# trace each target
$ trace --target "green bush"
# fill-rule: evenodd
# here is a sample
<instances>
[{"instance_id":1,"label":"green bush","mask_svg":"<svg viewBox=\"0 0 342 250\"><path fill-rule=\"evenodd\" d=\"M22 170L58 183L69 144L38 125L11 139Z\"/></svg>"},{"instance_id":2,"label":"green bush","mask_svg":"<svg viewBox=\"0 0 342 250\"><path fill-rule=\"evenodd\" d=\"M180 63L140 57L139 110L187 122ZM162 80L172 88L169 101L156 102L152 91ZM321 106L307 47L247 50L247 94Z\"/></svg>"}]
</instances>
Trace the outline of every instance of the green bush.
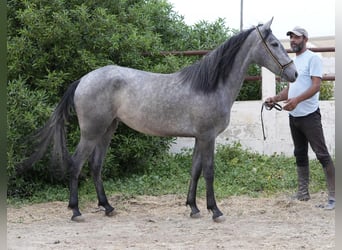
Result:
<instances>
[{"instance_id":1,"label":"green bush","mask_svg":"<svg viewBox=\"0 0 342 250\"><path fill-rule=\"evenodd\" d=\"M334 99L334 83L329 81L324 81L321 83L320 94L320 100L329 100Z\"/></svg>"},{"instance_id":2,"label":"green bush","mask_svg":"<svg viewBox=\"0 0 342 250\"><path fill-rule=\"evenodd\" d=\"M240 91L236 100L239 101L256 100L260 100L262 97L262 82L261 80L257 80L255 81L244 81L243 85ZM247 75L250 76L260 76L261 74L261 68L259 65L253 64L248 68Z\"/></svg>"},{"instance_id":3,"label":"green bush","mask_svg":"<svg viewBox=\"0 0 342 250\"><path fill-rule=\"evenodd\" d=\"M32 145L26 143L24 139L43 126L70 83L92 70L110 64L116 64L149 71L164 73L174 72L200 59L200 57L190 57L162 56L158 55L159 51L213 49L237 32L225 26L223 18L211 23L202 21L192 26L186 25L182 17L172 10L172 6L165 0L132 0L100 1L60 0L56 1L36 0L29 1L12 0L7 1L8 25L8 81L7 85L8 91L8 135L8 196L31 196L38 190L51 184L66 186L66 180L59 181L55 176L54 170L51 166L48 153L25 176L17 176L14 170L16 165L27 157ZM128 178L133 176L143 182L149 179L152 183L161 181L159 174L154 173L154 177L148 176L151 166L156 167L163 173L164 165L160 168L158 161L165 161L167 170L180 172L174 168L184 156L177 156L174 163L168 162L169 156L164 156L174 139L148 136L136 132L121 124L111 143L103 168L103 180ZM261 83L248 82L243 85L238 100L261 99ZM67 126L69 151L73 152L79 140L79 131L75 114ZM250 75L260 75L260 67L252 65L248 71ZM89 168L83 167L82 182L90 178ZM171 185L172 181L163 179L162 180ZM189 169L188 165L184 167L187 174ZM146 51L152 55L146 57Z\"/></svg>"},{"instance_id":4,"label":"green bush","mask_svg":"<svg viewBox=\"0 0 342 250\"><path fill-rule=\"evenodd\" d=\"M15 166L26 157L32 146L23 140L44 124L69 84L91 70L110 64L118 64L147 70L152 69L152 59L143 56L143 52L150 51L159 51L164 48L162 29L158 31L157 27L162 23L181 22L180 18L173 13L169 5L164 1L123 0L115 1L42 1L38 0L26 1L7 1L8 11L8 111L8 163L7 171L9 179L8 188L8 195L30 196L35 186L56 182L54 173L50 173L48 154L27 173L24 178L17 176L14 170ZM108 170L109 176L114 172L118 172L115 168L126 161L140 168L142 157L146 162L160 152L168 150L172 139L168 138L151 137L140 135L126 128L121 130L125 135L118 136L113 140L112 148L125 147L123 157L118 154L109 156L105 164L112 164L114 170ZM72 153L80 137L75 116L68 126L68 141ZM127 143L127 138L134 138L134 143ZM86 168L81 176L89 176ZM114 162L113 156L117 157Z\"/></svg>"},{"instance_id":5,"label":"green bush","mask_svg":"<svg viewBox=\"0 0 342 250\"><path fill-rule=\"evenodd\" d=\"M82 1L78 0L60 0L56 1L36 0L28 1L13 0L7 1L8 25L8 84L8 162L7 171L9 179L8 196L30 196L35 189L50 183L59 183L66 186L66 180L59 181L55 176L54 170L51 166L48 153L25 176L17 176L14 170L15 166L24 159L31 150L32 145L25 142L24 139L43 126L70 83L92 70L110 64L116 64L149 71L167 73L176 71L183 67L192 63L196 58L164 56L143 56L147 51L154 55L161 51L194 49L201 43L207 48L214 48L228 37L230 30L223 25L223 19L213 23L201 23L193 27L186 25L181 17L172 10L172 6L167 1L153 0ZM147 136L135 132L125 126L121 125L111 144L105 163L103 179L142 173L148 164L160 154L168 150L173 139ZM74 151L79 139L79 132L76 119L74 115L68 126L68 144L70 152ZM83 180L89 178L89 170L85 167L81 175Z\"/></svg>"}]
</instances>

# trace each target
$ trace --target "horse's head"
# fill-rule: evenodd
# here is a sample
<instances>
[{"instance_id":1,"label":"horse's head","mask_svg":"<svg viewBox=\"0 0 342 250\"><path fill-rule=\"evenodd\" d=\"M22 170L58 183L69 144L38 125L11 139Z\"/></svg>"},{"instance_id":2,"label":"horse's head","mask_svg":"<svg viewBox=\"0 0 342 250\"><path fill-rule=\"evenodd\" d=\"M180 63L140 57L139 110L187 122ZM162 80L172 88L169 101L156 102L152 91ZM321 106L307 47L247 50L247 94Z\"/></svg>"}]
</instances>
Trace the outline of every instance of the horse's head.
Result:
<instances>
[{"instance_id":1,"label":"horse's head","mask_svg":"<svg viewBox=\"0 0 342 250\"><path fill-rule=\"evenodd\" d=\"M260 65L267 68L275 74L278 75L288 81L292 82L296 80L298 74L295 66L293 62L289 56L281 43L273 34L270 28L273 18L271 20L263 25L260 25L255 28L255 32L256 40L255 38L254 58L255 62Z\"/></svg>"}]
</instances>

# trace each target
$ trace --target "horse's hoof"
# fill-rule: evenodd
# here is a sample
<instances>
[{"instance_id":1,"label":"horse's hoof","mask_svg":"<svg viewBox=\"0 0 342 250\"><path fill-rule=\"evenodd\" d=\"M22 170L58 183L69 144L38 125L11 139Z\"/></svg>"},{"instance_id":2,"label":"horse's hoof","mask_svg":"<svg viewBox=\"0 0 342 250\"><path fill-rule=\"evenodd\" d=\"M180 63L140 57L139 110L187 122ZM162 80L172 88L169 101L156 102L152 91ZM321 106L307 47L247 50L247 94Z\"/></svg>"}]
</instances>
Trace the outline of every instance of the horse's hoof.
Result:
<instances>
[{"instance_id":1,"label":"horse's hoof","mask_svg":"<svg viewBox=\"0 0 342 250\"><path fill-rule=\"evenodd\" d=\"M77 215L79 216L72 216L71 220L75 222L84 222L85 220L85 218L81 215Z\"/></svg>"},{"instance_id":2,"label":"horse's hoof","mask_svg":"<svg viewBox=\"0 0 342 250\"><path fill-rule=\"evenodd\" d=\"M108 212L105 212L105 215L109 217L111 217L117 214L117 213L114 209Z\"/></svg>"},{"instance_id":3,"label":"horse's hoof","mask_svg":"<svg viewBox=\"0 0 342 250\"><path fill-rule=\"evenodd\" d=\"M213 221L219 223L220 223L225 221L225 217L222 215L214 218L213 216Z\"/></svg>"},{"instance_id":4,"label":"horse's hoof","mask_svg":"<svg viewBox=\"0 0 342 250\"><path fill-rule=\"evenodd\" d=\"M198 213L190 213L190 217L192 218L196 218L194 219L199 218L201 217L201 216L200 212L196 212Z\"/></svg>"}]
</instances>

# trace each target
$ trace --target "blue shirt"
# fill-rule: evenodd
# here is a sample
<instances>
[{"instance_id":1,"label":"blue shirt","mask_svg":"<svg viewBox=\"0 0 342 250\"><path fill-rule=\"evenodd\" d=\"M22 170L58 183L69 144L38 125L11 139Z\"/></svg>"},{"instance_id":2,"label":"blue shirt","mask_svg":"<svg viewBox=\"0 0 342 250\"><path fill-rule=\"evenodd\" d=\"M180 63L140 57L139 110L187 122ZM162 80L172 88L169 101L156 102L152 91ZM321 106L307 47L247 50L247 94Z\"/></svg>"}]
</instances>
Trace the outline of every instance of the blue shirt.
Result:
<instances>
[{"instance_id":1,"label":"blue shirt","mask_svg":"<svg viewBox=\"0 0 342 250\"><path fill-rule=\"evenodd\" d=\"M307 50L294 58L294 62L298 72L298 76L295 82L289 84L288 98L293 98L299 96L309 88L311 87L312 83L311 76L319 77L322 78L322 62L319 56L311 51ZM319 106L319 92L318 92L310 98L303 101L298 104L295 109L289 112L292 116L297 117L305 116L317 110Z\"/></svg>"}]
</instances>

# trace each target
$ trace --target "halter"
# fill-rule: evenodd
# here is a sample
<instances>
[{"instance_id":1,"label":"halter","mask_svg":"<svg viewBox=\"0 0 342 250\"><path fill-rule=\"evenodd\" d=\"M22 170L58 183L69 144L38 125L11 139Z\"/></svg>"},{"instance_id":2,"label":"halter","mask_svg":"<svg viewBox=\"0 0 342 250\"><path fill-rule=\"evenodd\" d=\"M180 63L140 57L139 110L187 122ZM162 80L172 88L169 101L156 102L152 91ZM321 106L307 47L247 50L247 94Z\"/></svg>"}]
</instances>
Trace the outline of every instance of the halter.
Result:
<instances>
[{"instance_id":1,"label":"halter","mask_svg":"<svg viewBox=\"0 0 342 250\"><path fill-rule=\"evenodd\" d=\"M257 30L260 37L266 50L273 60L279 67L280 68L280 72L279 76L281 77L285 69L293 63L293 60L290 61L290 62L283 65L279 62L279 61L274 55L270 49L267 44L258 27L257 25L256 30Z\"/></svg>"},{"instance_id":2,"label":"halter","mask_svg":"<svg viewBox=\"0 0 342 250\"><path fill-rule=\"evenodd\" d=\"M290 62L283 65L279 62L279 61L274 55L268 46L258 27L256 27L256 29L262 41L262 43L268 53L276 64L279 66L280 70L280 77L281 77L285 69L293 63L293 60L290 61ZM279 111L283 110L282 109L282 107L277 103L275 103L272 105L271 106L265 102L262 104L261 111L261 120L263 136L264 140L266 140L266 138L264 129L263 114L263 110L265 106L266 110L271 110L274 108Z\"/></svg>"}]
</instances>

